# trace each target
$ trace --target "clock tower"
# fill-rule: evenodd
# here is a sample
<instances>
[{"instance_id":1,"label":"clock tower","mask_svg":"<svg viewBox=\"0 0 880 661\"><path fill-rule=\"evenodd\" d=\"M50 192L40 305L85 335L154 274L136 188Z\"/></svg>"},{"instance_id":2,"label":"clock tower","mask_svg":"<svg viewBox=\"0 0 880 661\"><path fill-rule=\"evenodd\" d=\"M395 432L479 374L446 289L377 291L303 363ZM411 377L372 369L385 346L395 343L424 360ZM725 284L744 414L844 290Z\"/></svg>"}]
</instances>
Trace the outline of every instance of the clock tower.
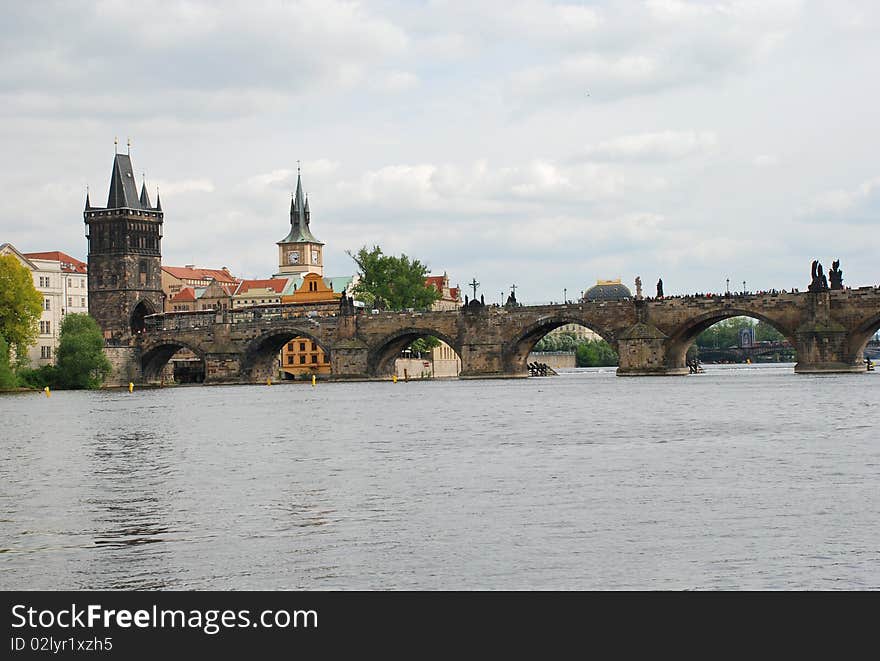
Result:
<instances>
[{"instance_id":1,"label":"clock tower","mask_svg":"<svg viewBox=\"0 0 880 661\"><path fill-rule=\"evenodd\" d=\"M290 216L291 229L288 235L276 244L279 246L279 275L285 275L313 273L323 276L323 244L310 232L310 213L308 200L303 196L300 173L298 172L296 192L291 201Z\"/></svg>"}]
</instances>

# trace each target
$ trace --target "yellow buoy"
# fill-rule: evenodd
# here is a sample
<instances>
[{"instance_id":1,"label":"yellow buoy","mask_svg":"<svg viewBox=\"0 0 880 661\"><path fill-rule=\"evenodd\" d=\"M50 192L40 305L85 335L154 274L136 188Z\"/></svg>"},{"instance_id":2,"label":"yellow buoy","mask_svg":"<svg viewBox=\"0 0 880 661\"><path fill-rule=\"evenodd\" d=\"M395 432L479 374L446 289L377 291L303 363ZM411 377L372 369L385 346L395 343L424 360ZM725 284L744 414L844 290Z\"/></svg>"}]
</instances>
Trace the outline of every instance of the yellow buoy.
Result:
<instances>
[{"instance_id":1,"label":"yellow buoy","mask_svg":"<svg viewBox=\"0 0 880 661\"><path fill-rule=\"evenodd\" d=\"M316 385L316 375L313 374L312 377L312 387L315 387Z\"/></svg>"},{"instance_id":2,"label":"yellow buoy","mask_svg":"<svg viewBox=\"0 0 880 661\"><path fill-rule=\"evenodd\" d=\"M133 382L130 382L128 386L128 389L130 393L133 392L134 386Z\"/></svg>"},{"instance_id":3,"label":"yellow buoy","mask_svg":"<svg viewBox=\"0 0 880 661\"><path fill-rule=\"evenodd\" d=\"M46 396L47 397L51 397L49 385L44 388L44 392Z\"/></svg>"},{"instance_id":4,"label":"yellow buoy","mask_svg":"<svg viewBox=\"0 0 880 661\"><path fill-rule=\"evenodd\" d=\"M398 379L396 374L394 374L392 378L393 383L395 383L396 384Z\"/></svg>"},{"instance_id":5,"label":"yellow buoy","mask_svg":"<svg viewBox=\"0 0 880 661\"><path fill-rule=\"evenodd\" d=\"M266 384L267 386L271 386L272 384L271 377L268 377L267 380Z\"/></svg>"}]
</instances>

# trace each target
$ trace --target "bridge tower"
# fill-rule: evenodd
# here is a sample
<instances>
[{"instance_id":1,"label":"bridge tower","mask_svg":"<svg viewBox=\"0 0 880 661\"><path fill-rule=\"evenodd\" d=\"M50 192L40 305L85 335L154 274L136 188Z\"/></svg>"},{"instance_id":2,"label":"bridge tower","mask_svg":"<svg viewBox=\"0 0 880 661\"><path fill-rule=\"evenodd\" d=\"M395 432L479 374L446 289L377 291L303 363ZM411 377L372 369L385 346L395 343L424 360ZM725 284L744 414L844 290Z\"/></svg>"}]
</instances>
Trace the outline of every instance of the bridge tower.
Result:
<instances>
[{"instance_id":1,"label":"bridge tower","mask_svg":"<svg viewBox=\"0 0 880 661\"><path fill-rule=\"evenodd\" d=\"M303 194L300 172L298 172L296 192L291 200L290 215L291 229L287 236L276 244L279 246L279 276L283 277L294 274L315 273L323 277L323 243L312 234L310 228L310 213L308 200Z\"/></svg>"},{"instance_id":2,"label":"bridge tower","mask_svg":"<svg viewBox=\"0 0 880 661\"><path fill-rule=\"evenodd\" d=\"M125 344L144 329L144 316L162 311L164 297L161 286L161 246L163 214L158 194L156 206L152 207L144 182L138 196L130 155L117 153L114 159L107 204L105 208L91 206L88 193L83 214L88 245L88 289L89 313L102 329L106 341L111 344Z\"/></svg>"}]
</instances>

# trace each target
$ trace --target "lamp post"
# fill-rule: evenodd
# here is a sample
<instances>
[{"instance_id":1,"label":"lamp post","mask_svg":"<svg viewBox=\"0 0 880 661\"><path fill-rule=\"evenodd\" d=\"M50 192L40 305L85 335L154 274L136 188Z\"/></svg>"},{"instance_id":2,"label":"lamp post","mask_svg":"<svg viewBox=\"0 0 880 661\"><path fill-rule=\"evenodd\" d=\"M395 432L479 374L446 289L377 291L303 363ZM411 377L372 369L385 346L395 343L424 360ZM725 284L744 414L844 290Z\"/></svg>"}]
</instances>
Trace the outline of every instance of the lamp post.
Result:
<instances>
[{"instance_id":1,"label":"lamp post","mask_svg":"<svg viewBox=\"0 0 880 661\"><path fill-rule=\"evenodd\" d=\"M743 293L745 296L746 292L746 282L744 279L743 284Z\"/></svg>"},{"instance_id":2,"label":"lamp post","mask_svg":"<svg viewBox=\"0 0 880 661\"><path fill-rule=\"evenodd\" d=\"M564 288L564 292L563 303L566 304L567 304L567 288Z\"/></svg>"},{"instance_id":3,"label":"lamp post","mask_svg":"<svg viewBox=\"0 0 880 661\"><path fill-rule=\"evenodd\" d=\"M729 276L726 280L726 294L729 295L730 293L730 289L729 285L730 281Z\"/></svg>"}]
</instances>

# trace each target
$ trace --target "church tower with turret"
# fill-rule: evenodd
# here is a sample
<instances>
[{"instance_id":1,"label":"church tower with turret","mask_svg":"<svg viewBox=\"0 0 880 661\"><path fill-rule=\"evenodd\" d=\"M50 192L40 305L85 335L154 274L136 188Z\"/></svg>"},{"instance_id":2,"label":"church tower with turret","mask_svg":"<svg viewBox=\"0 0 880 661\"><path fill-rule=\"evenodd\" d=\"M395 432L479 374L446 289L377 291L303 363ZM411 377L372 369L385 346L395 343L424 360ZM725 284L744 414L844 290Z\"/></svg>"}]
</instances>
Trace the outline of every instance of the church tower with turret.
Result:
<instances>
[{"instance_id":1,"label":"church tower with turret","mask_svg":"<svg viewBox=\"0 0 880 661\"><path fill-rule=\"evenodd\" d=\"M286 237L277 243L279 250L279 275L287 275L313 273L323 276L323 244L310 231L310 213L308 200L303 194L300 172L298 172L296 191L291 200L290 215L291 230Z\"/></svg>"},{"instance_id":2,"label":"church tower with turret","mask_svg":"<svg viewBox=\"0 0 880 661\"><path fill-rule=\"evenodd\" d=\"M89 313L97 322L109 342L123 344L144 330L144 316L162 311L164 297L161 285L161 248L163 213L158 194L156 207L152 207L144 181L138 196L130 155L117 153L114 159L107 204L105 208L91 206L88 193L83 214L88 244L88 301Z\"/></svg>"}]
</instances>

